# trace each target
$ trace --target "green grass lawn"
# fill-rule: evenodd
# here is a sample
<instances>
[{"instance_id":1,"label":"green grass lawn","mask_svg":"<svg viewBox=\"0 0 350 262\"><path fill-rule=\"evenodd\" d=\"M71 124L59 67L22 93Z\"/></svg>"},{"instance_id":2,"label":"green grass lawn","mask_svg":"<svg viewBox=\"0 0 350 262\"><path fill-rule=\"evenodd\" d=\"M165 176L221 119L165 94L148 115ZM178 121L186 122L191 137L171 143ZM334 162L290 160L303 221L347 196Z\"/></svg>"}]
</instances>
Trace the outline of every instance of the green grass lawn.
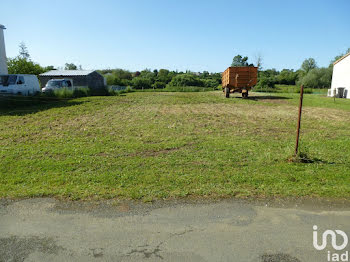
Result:
<instances>
[{"instance_id":1,"label":"green grass lawn","mask_svg":"<svg viewBox=\"0 0 350 262\"><path fill-rule=\"evenodd\" d=\"M305 95L301 139L301 149L314 163L298 163L288 162L294 149L297 114L298 94L251 94L251 99L244 100L235 96L226 100L221 91L192 93L146 92L136 92L114 97L91 97L58 101L52 101L21 107L17 104L0 109L0 197L10 198L42 196L53 196L73 199L128 198L148 200L159 198L194 196L227 197L269 197L304 196L338 198L350 198L350 99L333 99L318 95Z\"/></svg>"}]
</instances>

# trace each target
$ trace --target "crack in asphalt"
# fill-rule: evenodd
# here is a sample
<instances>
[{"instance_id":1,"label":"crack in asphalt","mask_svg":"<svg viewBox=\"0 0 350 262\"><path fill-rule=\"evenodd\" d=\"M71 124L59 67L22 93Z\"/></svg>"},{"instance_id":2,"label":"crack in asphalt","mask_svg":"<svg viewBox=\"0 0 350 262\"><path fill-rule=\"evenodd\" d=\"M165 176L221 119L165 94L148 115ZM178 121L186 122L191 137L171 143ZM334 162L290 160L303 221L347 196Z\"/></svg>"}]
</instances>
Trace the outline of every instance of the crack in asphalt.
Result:
<instances>
[{"instance_id":1,"label":"crack in asphalt","mask_svg":"<svg viewBox=\"0 0 350 262\"><path fill-rule=\"evenodd\" d=\"M134 254L143 254L144 256L144 258L151 258L152 255L163 260L164 258L158 253L162 251L160 248L161 246L172 238L178 236L182 236L186 234L195 231L191 228L178 233L170 233L170 235L166 240L159 243L153 250L149 250L148 248L144 248L142 247L149 247L149 245L147 244L137 246L138 248L142 248L144 249L133 249L129 252L125 255L127 256L130 256Z\"/></svg>"}]
</instances>

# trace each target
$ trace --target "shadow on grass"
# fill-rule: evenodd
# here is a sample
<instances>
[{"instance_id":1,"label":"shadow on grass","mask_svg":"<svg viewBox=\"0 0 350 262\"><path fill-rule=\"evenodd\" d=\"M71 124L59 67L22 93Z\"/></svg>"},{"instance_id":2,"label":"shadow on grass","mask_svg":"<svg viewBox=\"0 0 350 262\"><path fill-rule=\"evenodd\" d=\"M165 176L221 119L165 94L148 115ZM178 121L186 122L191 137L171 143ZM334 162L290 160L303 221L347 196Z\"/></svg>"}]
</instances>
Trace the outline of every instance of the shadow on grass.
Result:
<instances>
[{"instance_id":1,"label":"shadow on grass","mask_svg":"<svg viewBox=\"0 0 350 262\"><path fill-rule=\"evenodd\" d=\"M34 113L54 108L64 107L78 105L84 103L82 102L70 101L73 99L67 99L47 97L35 96L31 97L21 96L0 96L0 115L15 115L20 116Z\"/></svg>"},{"instance_id":2,"label":"shadow on grass","mask_svg":"<svg viewBox=\"0 0 350 262\"><path fill-rule=\"evenodd\" d=\"M256 101L263 100L282 100L293 99L289 97L279 96L249 96L248 98L236 97L234 98L243 99Z\"/></svg>"},{"instance_id":3,"label":"shadow on grass","mask_svg":"<svg viewBox=\"0 0 350 262\"><path fill-rule=\"evenodd\" d=\"M288 160L288 162L297 163L301 163L310 164L314 163L325 164L335 164L335 162L330 162L317 158L313 158L309 156L305 153L300 152L299 155L290 157Z\"/></svg>"}]
</instances>

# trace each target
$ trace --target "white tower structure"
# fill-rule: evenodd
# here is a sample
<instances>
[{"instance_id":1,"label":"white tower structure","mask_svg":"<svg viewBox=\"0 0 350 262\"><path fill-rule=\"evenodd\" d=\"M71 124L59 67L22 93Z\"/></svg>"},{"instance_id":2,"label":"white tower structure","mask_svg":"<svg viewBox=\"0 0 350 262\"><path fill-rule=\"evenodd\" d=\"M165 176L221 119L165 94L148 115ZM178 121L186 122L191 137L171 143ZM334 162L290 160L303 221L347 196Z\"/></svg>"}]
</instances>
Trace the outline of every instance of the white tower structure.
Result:
<instances>
[{"instance_id":1,"label":"white tower structure","mask_svg":"<svg viewBox=\"0 0 350 262\"><path fill-rule=\"evenodd\" d=\"M7 74L8 74L7 61L5 47L4 35L3 30L6 29L5 26L4 26L0 24L0 75Z\"/></svg>"}]
</instances>

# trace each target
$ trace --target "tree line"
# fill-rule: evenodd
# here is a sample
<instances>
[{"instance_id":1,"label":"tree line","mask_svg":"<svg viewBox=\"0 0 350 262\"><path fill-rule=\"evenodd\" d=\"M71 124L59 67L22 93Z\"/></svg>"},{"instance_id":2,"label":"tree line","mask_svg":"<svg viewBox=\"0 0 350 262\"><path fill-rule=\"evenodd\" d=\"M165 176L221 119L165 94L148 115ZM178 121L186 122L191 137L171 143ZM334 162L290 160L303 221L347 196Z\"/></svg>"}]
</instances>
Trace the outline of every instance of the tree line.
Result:
<instances>
[{"instance_id":1,"label":"tree line","mask_svg":"<svg viewBox=\"0 0 350 262\"><path fill-rule=\"evenodd\" d=\"M166 69L154 70L147 69L140 71L133 72L121 69L108 69L104 70L97 70L104 75L109 86L130 86L136 89L162 89L168 87L190 87L217 88L221 83L221 73L210 73L206 71L199 73L188 71L184 72L172 71ZM333 62L343 56L344 54L340 54L331 61L328 67L318 67L317 62L312 58L305 59L298 70L286 69L279 71L275 69L262 69L262 60L261 56L256 57L255 65L259 68L257 89L262 88L275 88L275 84L290 85L303 85L308 88L329 88L331 84L333 66ZM17 57L8 59L8 68L9 74L32 74L37 75L55 69L53 66L43 67L31 60L28 50L24 43L21 43L19 47L19 54ZM233 58L231 66L254 66L254 63L248 63L248 56L237 55ZM66 63L64 69L67 70L82 70L82 66L78 66L73 63ZM346 53L350 52L350 47Z\"/></svg>"},{"instance_id":2,"label":"tree line","mask_svg":"<svg viewBox=\"0 0 350 262\"><path fill-rule=\"evenodd\" d=\"M256 87L257 89L262 88L275 88L275 84L288 85L295 85L299 86L303 85L307 88L330 88L332 79L333 65L334 62L346 54L350 52L350 47L346 52L339 55L334 58L327 67L319 67L316 62L314 58L309 58L304 60L299 69L295 71L292 69L285 69L278 71L275 69L259 70L258 77L258 83Z\"/></svg>"},{"instance_id":3,"label":"tree line","mask_svg":"<svg viewBox=\"0 0 350 262\"><path fill-rule=\"evenodd\" d=\"M196 73L189 71L184 72L172 71L166 69L154 70L146 69L142 71L131 72L127 70L119 69L113 69L109 70L99 70L105 76L107 81L107 85L127 86L131 86L135 89L162 89L168 86L173 87L184 87L189 86L196 87L200 87L217 88L221 83L221 73L210 73L206 71L200 73Z\"/></svg>"}]
</instances>

